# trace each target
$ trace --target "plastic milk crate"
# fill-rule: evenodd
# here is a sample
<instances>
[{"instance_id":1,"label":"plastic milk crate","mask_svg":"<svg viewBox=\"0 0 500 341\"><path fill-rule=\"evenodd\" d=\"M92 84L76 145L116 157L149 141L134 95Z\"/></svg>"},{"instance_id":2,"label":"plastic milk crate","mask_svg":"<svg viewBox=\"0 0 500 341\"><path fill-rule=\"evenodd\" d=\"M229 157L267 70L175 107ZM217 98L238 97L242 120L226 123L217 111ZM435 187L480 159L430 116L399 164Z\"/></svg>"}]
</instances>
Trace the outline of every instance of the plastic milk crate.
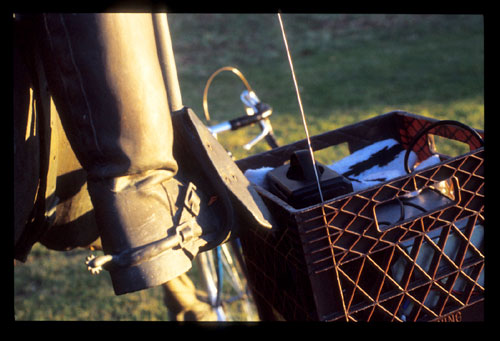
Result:
<instances>
[{"instance_id":1,"label":"plastic milk crate","mask_svg":"<svg viewBox=\"0 0 500 341\"><path fill-rule=\"evenodd\" d=\"M258 191L275 217L274 230L254 229L244 231L240 237L248 271L248 281L258 305L261 318L265 320L360 321L463 321L483 319L484 285L484 148L469 130L454 125L440 125L426 132L412 147L419 163L435 154L433 142L435 135L469 144L470 151L457 157L440 156L438 163L350 193L304 208L295 209L263 187L257 186ZM350 153L386 139L395 139L405 150L419 133L437 120L399 111L395 111L312 137L312 147L315 152L336 145L347 143ZM240 160L237 165L244 171L264 167L277 167L287 162L294 151L307 148L307 142L304 140ZM409 198L420 203L420 209L407 207L403 220L384 221L391 206L395 213L400 211L398 201ZM483 138L484 132L476 130Z\"/></svg>"}]
</instances>

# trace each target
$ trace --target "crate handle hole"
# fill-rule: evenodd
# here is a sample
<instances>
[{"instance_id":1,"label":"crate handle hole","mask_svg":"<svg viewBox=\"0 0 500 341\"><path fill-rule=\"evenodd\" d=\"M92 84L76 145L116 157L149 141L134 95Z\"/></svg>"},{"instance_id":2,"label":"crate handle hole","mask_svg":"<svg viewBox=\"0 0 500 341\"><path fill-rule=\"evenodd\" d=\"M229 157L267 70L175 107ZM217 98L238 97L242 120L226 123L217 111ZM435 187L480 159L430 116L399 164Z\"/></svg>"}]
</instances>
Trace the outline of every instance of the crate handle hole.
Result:
<instances>
[{"instance_id":1,"label":"crate handle hole","mask_svg":"<svg viewBox=\"0 0 500 341\"><path fill-rule=\"evenodd\" d=\"M449 138L438 135L432 134L428 134L428 141L430 150L433 154L437 154L445 158L456 157L465 154L469 152L471 148L467 143L454 139Z\"/></svg>"}]
</instances>

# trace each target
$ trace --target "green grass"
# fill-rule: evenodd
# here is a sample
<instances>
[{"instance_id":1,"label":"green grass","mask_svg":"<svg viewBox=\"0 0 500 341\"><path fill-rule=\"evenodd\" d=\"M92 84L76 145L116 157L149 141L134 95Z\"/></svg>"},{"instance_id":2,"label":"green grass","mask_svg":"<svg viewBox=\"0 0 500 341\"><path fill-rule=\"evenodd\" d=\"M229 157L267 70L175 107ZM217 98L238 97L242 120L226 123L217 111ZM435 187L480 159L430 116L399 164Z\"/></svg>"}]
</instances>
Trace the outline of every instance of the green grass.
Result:
<instances>
[{"instance_id":1,"label":"green grass","mask_svg":"<svg viewBox=\"0 0 500 341\"><path fill-rule=\"evenodd\" d=\"M484 130L484 58L483 17L467 15L317 15L284 14L283 18L311 135L337 128L397 109L441 119L454 119ZM193 108L200 118L204 117L202 106L203 89L208 78L219 67L233 65L242 71L261 100L273 106L273 128L280 144L287 144L305 138L290 72L276 15L170 14L169 21L184 104ZM64 253L49 251L37 245L26 263L14 267L14 313L17 320L167 320L167 310L163 305L161 287L122 296L114 296L107 272L96 277L87 273L84 262L88 252L80 250ZM213 123L245 114L238 95L244 88L238 78L230 73L222 73L214 81L209 93L209 107ZM220 140L238 159L249 154L240 147L258 133L256 126L233 134L219 134ZM264 143L260 143L250 153L256 153L267 149Z\"/></svg>"},{"instance_id":2,"label":"green grass","mask_svg":"<svg viewBox=\"0 0 500 341\"><path fill-rule=\"evenodd\" d=\"M484 128L484 100L483 25L482 16L434 15L284 15L283 18L311 135L361 121L369 117L397 109L438 118L458 119L477 128ZM270 104L273 108L272 122L280 144L287 144L305 137L279 26L275 15L200 15L190 21L184 21L185 15L170 15L170 21L184 102L203 118L202 97L203 89L210 74L220 67L230 65L237 67L243 72L262 101ZM244 113L238 97L244 86L234 74L227 72L216 77L209 90L208 101L212 122L218 122ZM258 133L257 128L219 136L220 140L239 158L249 155L239 147ZM258 145L252 153L265 150L266 145Z\"/></svg>"},{"instance_id":3,"label":"green grass","mask_svg":"<svg viewBox=\"0 0 500 341\"><path fill-rule=\"evenodd\" d=\"M98 276L91 276L87 270L84 261L91 251L81 250L75 250L68 252L50 251L38 243L32 251L26 263L17 263L14 269L14 304L16 320L61 320L72 321L76 320L97 321L129 321L140 320L155 321L167 319L167 310L163 302L163 293L160 287L125 295L115 296L110 282L109 275L105 272Z\"/></svg>"}]
</instances>

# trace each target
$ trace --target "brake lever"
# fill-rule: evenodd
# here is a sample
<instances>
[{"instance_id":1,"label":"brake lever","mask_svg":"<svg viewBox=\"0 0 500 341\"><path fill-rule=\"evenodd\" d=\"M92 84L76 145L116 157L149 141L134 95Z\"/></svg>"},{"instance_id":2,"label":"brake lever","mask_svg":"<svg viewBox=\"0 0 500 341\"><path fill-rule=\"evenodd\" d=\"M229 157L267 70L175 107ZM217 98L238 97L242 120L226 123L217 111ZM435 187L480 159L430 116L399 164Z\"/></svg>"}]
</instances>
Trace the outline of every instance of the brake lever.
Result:
<instances>
[{"instance_id":1,"label":"brake lever","mask_svg":"<svg viewBox=\"0 0 500 341\"><path fill-rule=\"evenodd\" d=\"M249 142L242 147L248 151L256 144L267 136L273 132L271 123L268 118L272 112L272 108L269 106L261 103L255 92L246 90L241 93L240 98L245 106L246 111L247 115L251 116L256 114L264 110L262 114L267 117L259 121L259 124L261 129L261 133Z\"/></svg>"},{"instance_id":2,"label":"brake lever","mask_svg":"<svg viewBox=\"0 0 500 341\"><path fill-rule=\"evenodd\" d=\"M246 108L251 109L246 111L248 115L252 115L258 112L258 108L257 106L260 102L259 98L257 96L254 91L251 91L245 90L241 93L240 97L241 101L242 101Z\"/></svg>"}]
</instances>

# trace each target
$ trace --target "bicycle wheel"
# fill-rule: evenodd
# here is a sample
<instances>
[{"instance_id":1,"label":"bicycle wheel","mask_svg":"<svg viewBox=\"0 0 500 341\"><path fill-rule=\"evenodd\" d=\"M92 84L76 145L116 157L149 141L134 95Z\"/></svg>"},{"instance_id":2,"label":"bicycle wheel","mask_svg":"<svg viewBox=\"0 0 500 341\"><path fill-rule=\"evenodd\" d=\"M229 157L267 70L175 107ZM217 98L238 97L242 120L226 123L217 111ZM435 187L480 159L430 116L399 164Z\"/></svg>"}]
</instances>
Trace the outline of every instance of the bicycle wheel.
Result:
<instances>
[{"instance_id":1,"label":"bicycle wheel","mask_svg":"<svg viewBox=\"0 0 500 341\"><path fill-rule=\"evenodd\" d=\"M223 244L212 250L205 252L199 254L197 258L200 269L199 273L205 286L207 292L208 302L212 307L217 315L217 321L254 321L258 320L258 314L253 300L251 296L247 285L244 266L242 263L241 249L237 239L236 241Z\"/></svg>"}]
</instances>

